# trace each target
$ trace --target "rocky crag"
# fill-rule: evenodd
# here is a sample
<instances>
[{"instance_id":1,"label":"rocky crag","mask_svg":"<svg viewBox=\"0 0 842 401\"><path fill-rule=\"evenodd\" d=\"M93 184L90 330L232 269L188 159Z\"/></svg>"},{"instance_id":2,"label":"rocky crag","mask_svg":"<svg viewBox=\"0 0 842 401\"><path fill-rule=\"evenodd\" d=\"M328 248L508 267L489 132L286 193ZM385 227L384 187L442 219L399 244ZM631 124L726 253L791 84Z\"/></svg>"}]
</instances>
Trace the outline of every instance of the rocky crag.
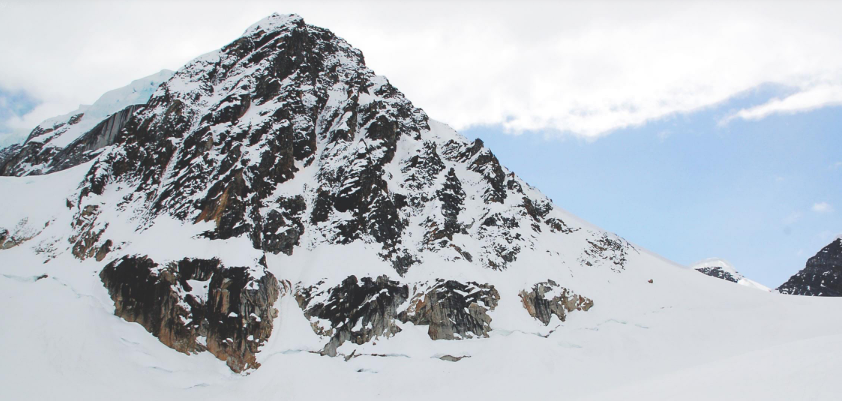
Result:
<instances>
[{"instance_id":1,"label":"rocky crag","mask_svg":"<svg viewBox=\"0 0 842 401\"><path fill-rule=\"evenodd\" d=\"M781 293L795 295L822 296L842 296L842 238L837 238L808 260L805 267L776 289Z\"/></svg>"}]
</instances>

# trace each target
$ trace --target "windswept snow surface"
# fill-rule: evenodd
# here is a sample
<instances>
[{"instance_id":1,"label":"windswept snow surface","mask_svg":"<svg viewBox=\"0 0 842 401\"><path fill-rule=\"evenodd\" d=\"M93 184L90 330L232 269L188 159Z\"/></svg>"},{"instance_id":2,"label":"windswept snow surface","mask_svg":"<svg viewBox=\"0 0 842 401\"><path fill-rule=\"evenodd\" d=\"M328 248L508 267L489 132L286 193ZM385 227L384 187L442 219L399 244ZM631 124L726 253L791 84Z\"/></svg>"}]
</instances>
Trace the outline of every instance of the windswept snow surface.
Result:
<instances>
[{"instance_id":1,"label":"windswept snow surface","mask_svg":"<svg viewBox=\"0 0 842 401\"><path fill-rule=\"evenodd\" d=\"M689 267L694 270L706 269L704 268L714 269L719 268L724 272L730 274L733 278L737 280L737 283L744 286L769 292L771 289L753 280L747 278L737 271L731 263L725 260L717 258L710 258L697 262Z\"/></svg>"},{"instance_id":2,"label":"windswept snow surface","mask_svg":"<svg viewBox=\"0 0 842 401\"><path fill-rule=\"evenodd\" d=\"M842 371L842 299L790 296L759 291L708 278L643 250L631 251L623 272L577 263L576 238L562 235L555 242L535 244L537 252L525 253L505 271L494 271L466 263L448 263L445 271L433 257L409 271L406 282L432 275L493 283L501 294L500 306L490 313L493 329L489 338L458 341L430 341L425 328L406 323L399 334L359 346L346 342L339 352L360 355L347 361L315 354L322 346L289 291L275 305L280 312L272 336L257 357L262 366L246 375L236 374L209 353L185 355L166 347L140 326L113 316L114 305L97 275L107 261L73 259L64 236L72 213L62 213L89 164L45 176L0 178L0 188L8 195L0 198L0 224L7 226L27 217L26 226L40 235L18 246L0 251L0 310L4 318L0 333L0 399L19 400L68 399L178 400L239 399L284 400L321 399L440 399L699 400L792 399L837 400L839 395L836 379ZM295 282L347 274L396 274L367 244L357 242L348 245L299 247L292 256L269 256L269 269L277 277ZM203 227L163 221L118 245L125 254L135 246L156 244L162 260L170 254L216 256L226 261L259 257L248 243L205 240L190 234L202 232ZM526 313L517 292L547 278L593 299L596 305L587 312L570 313L566 322L555 320L545 327ZM113 210L109 230L134 230L130 219ZM586 228L592 227L563 212L564 220ZM454 363L440 359L443 355L471 356ZM104 196L122 197L119 191ZM556 252L557 258L543 256Z\"/></svg>"}]
</instances>

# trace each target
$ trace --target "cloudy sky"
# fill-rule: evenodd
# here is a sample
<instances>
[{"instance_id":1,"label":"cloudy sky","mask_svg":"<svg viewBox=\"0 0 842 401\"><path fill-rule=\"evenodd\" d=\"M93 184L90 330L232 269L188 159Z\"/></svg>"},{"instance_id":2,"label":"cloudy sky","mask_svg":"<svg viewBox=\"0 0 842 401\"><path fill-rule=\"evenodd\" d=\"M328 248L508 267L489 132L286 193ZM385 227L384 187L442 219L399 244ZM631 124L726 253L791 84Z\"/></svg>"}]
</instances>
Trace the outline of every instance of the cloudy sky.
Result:
<instances>
[{"instance_id":1,"label":"cloudy sky","mask_svg":"<svg viewBox=\"0 0 842 401\"><path fill-rule=\"evenodd\" d=\"M39 121L93 102L103 93L165 68L174 70L197 55L216 49L238 37L247 26L273 12L299 13L308 23L327 27L363 51L369 66L386 77L432 117L450 124L470 137L482 137L507 165L570 211L682 264L713 256L728 258L745 274L775 287L835 236L841 233L842 123L842 3L836 2L684 2L674 5L663 2L490 2L236 2L49 2L0 0L0 119L0 145L25 136Z\"/></svg>"}]
</instances>

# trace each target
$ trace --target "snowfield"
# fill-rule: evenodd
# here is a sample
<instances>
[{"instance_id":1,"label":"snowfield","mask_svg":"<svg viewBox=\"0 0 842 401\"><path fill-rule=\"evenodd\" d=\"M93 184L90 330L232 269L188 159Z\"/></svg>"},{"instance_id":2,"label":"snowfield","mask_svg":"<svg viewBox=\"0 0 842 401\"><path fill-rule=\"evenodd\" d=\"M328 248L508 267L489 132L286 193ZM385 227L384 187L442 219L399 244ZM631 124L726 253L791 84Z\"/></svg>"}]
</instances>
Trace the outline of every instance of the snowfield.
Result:
<instances>
[{"instance_id":1,"label":"snowfield","mask_svg":"<svg viewBox=\"0 0 842 401\"><path fill-rule=\"evenodd\" d=\"M779 295L715 280L636 248L622 273L571 262L549 264L540 251L528 253L503 272L470 265L448 263L450 277L493 283L501 293L500 305L491 313L493 330L489 338L458 341L430 340L424 327L405 323L400 334L362 345L343 344L339 351L354 358L318 356L321 343L289 291L275 303L280 313L271 337L258 355L262 367L241 376L208 353L185 355L166 347L142 327L113 316L113 304L98 275L105 261L79 261L66 251L45 263L42 248L68 246L49 243L70 226L64 204L88 169L88 164L46 176L0 179L0 186L7 195L0 199L0 224L7 227L27 216L30 230L43 230L39 236L19 246L0 251L0 290L4 323L0 328L0 395L4 399L162 399L185 400L230 399L394 399L467 398L500 399L556 398L590 400L638 399L643 400L775 399L838 400L837 378L842 369L842 320L837 319L842 299ZM395 275L394 270L359 242L343 246L323 246L268 258L270 271L280 279L308 282L318 277L342 277L342 273ZM588 311L571 313L565 323L554 320L546 327L525 312L517 292L548 277L594 300L595 306ZM136 234L136 243L156 243L162 256L172 249L193 249L229 259L254 251L248 244L194 238L192 245L171 242L201 228L176 222L169 226ZM405 281L420 280L443 269L421 265L409 271ZM551 252L570 252L562 242L537 245ZM466 358L453 362L438 359L446 355Z\"/></svg>"}]
</instances>

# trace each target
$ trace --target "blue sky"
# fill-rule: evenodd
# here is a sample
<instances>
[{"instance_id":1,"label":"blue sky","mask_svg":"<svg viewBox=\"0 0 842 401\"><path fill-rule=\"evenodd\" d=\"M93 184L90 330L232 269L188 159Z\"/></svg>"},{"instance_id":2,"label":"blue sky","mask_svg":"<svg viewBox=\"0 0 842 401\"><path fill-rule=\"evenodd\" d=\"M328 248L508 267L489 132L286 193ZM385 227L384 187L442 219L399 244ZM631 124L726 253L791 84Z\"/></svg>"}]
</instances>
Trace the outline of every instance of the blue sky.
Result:
<instances>
[{"instance_id":1,"label":"blue sky","mask_svg":"<svg viewBox=\"0 0 842 401\"><path fill-rule=\"evenodd\" d=\"M11 91L0 87L0 147L19 141L24 136L24 131L15 129L14 124L24 116L35 108L40 102L23 90Z\"/></svg>"},{"instance_id":2,"label":"blue sky","mask_svg":"<svg viewBox=\"0 0 842 401\"><path fill-rule=\"evenodd\" d=\"M797 114L776 114L757 121L734 120L723 126L719 122L735 110L762 103L783 89L761 88L700 112L677 115L592 140L558 136L538 131L511 136L498 126L470 128L462 132L470 138L480 137L495 153L502 163L550 197L561 207L601 227L617 233L635 243L681 264L689 264L708 257L719 257L730 261L745 275L770 287L776 287L805 265L806 260L842 232L842 217L837 209L842 205L842 107L830 107Z\"/></svg>"}]
</instances>

